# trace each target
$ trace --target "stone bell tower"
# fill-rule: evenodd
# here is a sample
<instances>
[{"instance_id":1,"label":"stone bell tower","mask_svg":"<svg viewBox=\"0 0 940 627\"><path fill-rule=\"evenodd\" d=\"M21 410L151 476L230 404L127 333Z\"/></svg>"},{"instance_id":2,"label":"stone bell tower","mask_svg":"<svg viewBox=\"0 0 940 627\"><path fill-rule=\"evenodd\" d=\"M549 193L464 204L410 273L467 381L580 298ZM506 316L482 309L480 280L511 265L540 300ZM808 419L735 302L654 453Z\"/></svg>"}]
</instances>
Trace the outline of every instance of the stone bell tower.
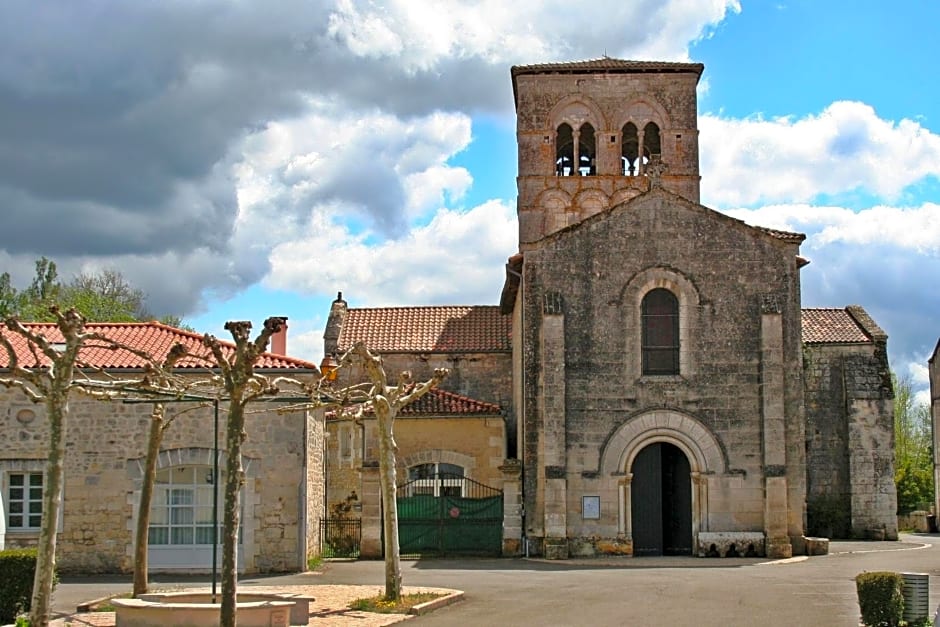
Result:
<instances>
[{"instance_id":1,"label":"stone bell tower","mask_svg":"<svg viewBox=\"0 0 940 627\"><path fill-rule=\"evenodd\" d=\"M696 86L704 68L703 64L617 60L607 57L591 61L515 66L511 71L517 116L519 251L524 251L545 236L630 199L656 185L699 203L699 172Z\"/></svg>"}]
</instances>

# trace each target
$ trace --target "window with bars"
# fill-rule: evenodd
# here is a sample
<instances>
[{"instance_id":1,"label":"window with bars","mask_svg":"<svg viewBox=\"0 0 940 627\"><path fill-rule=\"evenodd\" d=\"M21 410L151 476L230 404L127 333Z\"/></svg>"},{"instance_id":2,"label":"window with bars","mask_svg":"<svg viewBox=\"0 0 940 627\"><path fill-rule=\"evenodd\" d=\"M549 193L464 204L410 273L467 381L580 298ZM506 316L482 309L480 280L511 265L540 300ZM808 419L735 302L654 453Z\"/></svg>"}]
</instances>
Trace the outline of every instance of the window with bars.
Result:
<instances>
[{"instance_id":1,"label":"window with bars","mask_svg":"<svg viewBox=\"0 0 940 627\"><path fill-rule=\"evenodd\" d=\"M8 474L7 499L7 529L12 530L38 530L41 525L42 515L43 479L43 472L13 472Z\"/></svg>"}]
</instances>

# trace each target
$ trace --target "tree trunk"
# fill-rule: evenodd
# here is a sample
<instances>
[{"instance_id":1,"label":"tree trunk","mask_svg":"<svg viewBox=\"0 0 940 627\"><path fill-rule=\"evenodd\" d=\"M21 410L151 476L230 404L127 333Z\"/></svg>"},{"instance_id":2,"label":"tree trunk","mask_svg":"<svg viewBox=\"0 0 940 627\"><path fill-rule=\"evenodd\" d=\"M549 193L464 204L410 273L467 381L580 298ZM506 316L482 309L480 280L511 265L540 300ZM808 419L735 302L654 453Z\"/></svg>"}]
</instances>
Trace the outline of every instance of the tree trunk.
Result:
<instances>
[{"instance_id":1,"label":"tree trunk","mask_svg":"<svg viewBox=\"0 0 940 627\"><path fill-rule=\"evenodd\" d=\"M241 400L233 398L230 402L226 431L226 446L227 458L224 503L221 584L221 607L220 626L225 627L236 627L237 576L237 552L240 511L240 490L244 482L244 474L241 462L241 447L245 438L244 427L244 407Z\"/></svg>"},{"instance_id":2,"label":"tree trunk","mask_svg":"<svg viewBox=\"0 0 940 627\"><path fill-rule=\"evenodd\" d=\"M385 511L384 522L385 576L385 601L397 601L401 599L402 576L401 572L397 506L396 457L395 444L392 429L394 418L385 398L376 397L375 410L379 428L379 450L380 484Z\"/></svg>"},{"instance_id":3,"label":"tree trunk","mask_svg":"<svg viewBox=\"0 0 940 627\"><path fill-rule=\"evenodd\" d=\"M149 525L157 462L163 435L163 430L165 406L161 403L155 404L151 416L150 429L139 505L135 538L135 547L133 593L135 597L148 592L148 571Z\"/></svg>"},{"instance_id":4,"label":"tree trunk","mask_svg":"<svg viewBox=\"0 0 940 627\"><path fill-rule=\"evenodd\" d=\"M57 526L61 505L61 497L64 479L65 433L66 420L68 413L68 380L63 387L53 382L50 394L46 399L46 407L49 414L50 432L50 443L43 489L43 507L33 588L29 618L30 624L35 627L44 627L48 625L56 564L55 555L57 536Z\"/></svg>"}]
</instances>

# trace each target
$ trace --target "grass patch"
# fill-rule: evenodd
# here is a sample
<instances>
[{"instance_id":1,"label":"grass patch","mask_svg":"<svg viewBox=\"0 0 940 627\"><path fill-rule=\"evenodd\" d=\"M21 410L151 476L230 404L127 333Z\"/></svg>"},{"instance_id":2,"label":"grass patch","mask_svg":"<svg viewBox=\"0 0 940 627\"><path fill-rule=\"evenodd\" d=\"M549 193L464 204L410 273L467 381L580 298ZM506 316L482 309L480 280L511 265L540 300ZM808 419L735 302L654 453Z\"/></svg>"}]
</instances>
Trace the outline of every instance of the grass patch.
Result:
<instances>
[{"instance_id":1,"label":"grass patch","mask_svg":"<svg viewBox=\"0 0 940 627\"><path fill-rule=\"evenodd\" d=\"M128 592L112 596L98 604L94 605L91 609L92 612L113 612L117 610L111 601L115 598L128 599L133 597L133 592Z\"/></svg>"},{"instance_id":2,"label":"grass patch","mask_svg":"<svg viewBox=\"0 0 940 627\"><path fill-rule=\"evenodd\" d=\"M350 603L349 608L353 610L387 614L394 613L406 614L413 607L433 600L445 596L443 593L424 592L420 593L403 594L400 602L386 601L383 595L372 597L358 599Z\"/></svg>"},{"instance_id":3,"label":"grass patch","mask_svg":"<svg viewBox=\"0 0 940 627\"><path fill-rule=\"evenodd\" d=\"M307 571L316 571L322 566L323 562L323 558L319 555L316 555L308 557L307 562Z\"/></svg>"}]
</instances>

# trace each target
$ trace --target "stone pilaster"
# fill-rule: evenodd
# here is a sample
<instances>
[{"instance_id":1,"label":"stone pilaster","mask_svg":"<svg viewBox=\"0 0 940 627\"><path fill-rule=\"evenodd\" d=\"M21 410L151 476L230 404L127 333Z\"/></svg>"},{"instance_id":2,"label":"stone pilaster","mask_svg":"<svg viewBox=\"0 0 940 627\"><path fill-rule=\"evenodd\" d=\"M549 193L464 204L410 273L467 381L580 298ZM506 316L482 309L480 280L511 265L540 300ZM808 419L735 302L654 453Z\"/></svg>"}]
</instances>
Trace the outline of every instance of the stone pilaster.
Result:
<instances>
[{"instance_id":1,"label":"stone pilaster","mask_svg":"<svg viewBox=\"0 0 940 627\"><path fill-rule=\"evenodd\" d=\"M777 299L770 296L762 299L761 332L761 377L762 441L765 491L764 500L764 527L767 557L776 558L791 557L792 549L788 534L788 490L786 472L786 435L784 393L784 357L782 308Z\"/></svg>"},{"instance_id":2,"label":"stone pilaster","mask_svg":"<svg viewBox=\"0 0 940 627\"><path fill-rule=\"evenodd\" d=\"M545 550L546 558L567 559L567 522L566 435L565 405L566 395L565 350L563 299L559 293L545 293L543 301L543 319L540 332L540 346L541 360L539 404L543 427L540 441L543 479Z\"/></svg>"}]
</instances>

